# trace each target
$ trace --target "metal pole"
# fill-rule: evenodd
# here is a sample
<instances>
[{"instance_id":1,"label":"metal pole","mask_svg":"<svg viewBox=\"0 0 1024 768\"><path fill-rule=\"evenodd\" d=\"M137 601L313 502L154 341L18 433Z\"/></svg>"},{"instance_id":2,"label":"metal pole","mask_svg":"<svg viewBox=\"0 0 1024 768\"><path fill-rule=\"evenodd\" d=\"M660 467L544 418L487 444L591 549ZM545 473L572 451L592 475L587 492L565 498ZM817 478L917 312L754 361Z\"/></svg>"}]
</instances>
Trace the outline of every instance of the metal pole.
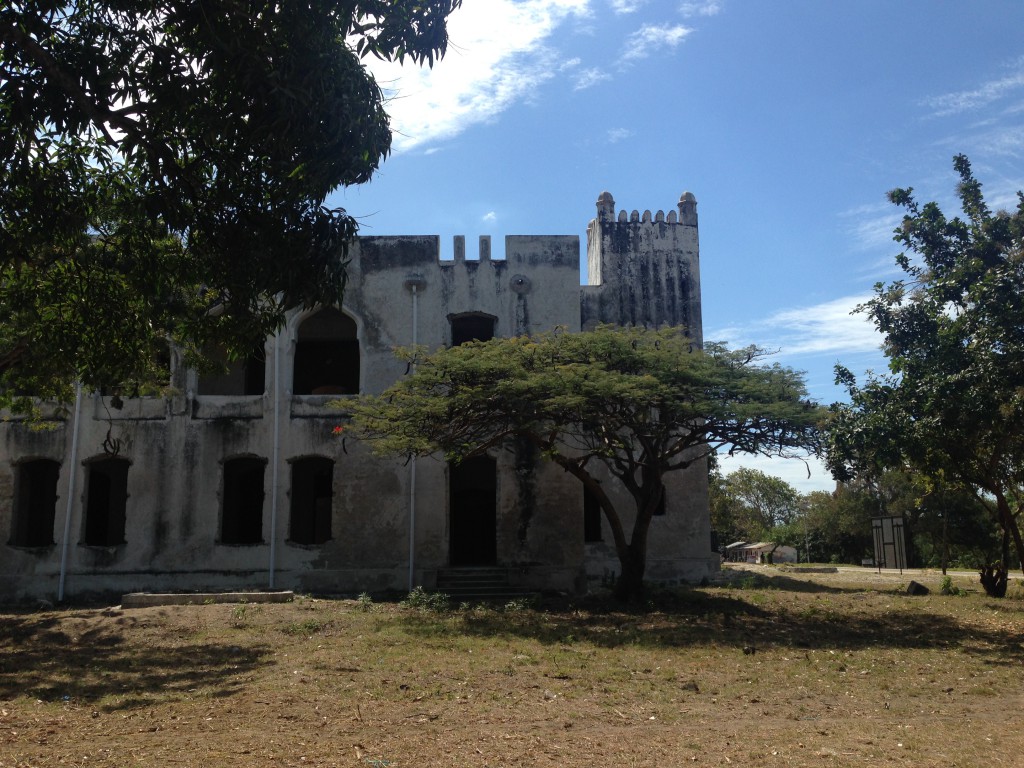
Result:
<instances>
[{"instance_id":1,"label":"metal pole","mask_svg":"<svg viewBox=\"0 0 1024 768\"><path fill-rule=\"evenodd\" d=\"M76 394L74 418L72 428L72 442L69 475L68 493L62 543L58 592L58 602L62 602L64 598L71 521L77 464L79 430L82 396L81 381L76 383Z\"/></svg>"},{"instance_id":2,"label":"metal pole","mask_svg":"<svg viewBox=\"0 0 1024 768\"><path fill-rule=\"evenodd\" d=\"M408 589L411 593L415 586L415 542L416 520L416 457L412 456L409 463L410 470L409 481L410 490L409 501L409 520ZM418 290L425 286L425 281L421 275L409 275L405 281L405 285L412 293L412 344L414 348L418 343ZM412 369L415 373L415 362Z\"/></svg>"},{"instance_id":3,"label":"metal pole","mask_svg":"<svg viewBox=\"0 0 1024 768\"><path fill-rule=\"evenodd\" d=\"M410 592L415 588L415 532L416 510L416 457L412 456L410 463L409 534L409 561L408 588ZM411 283L412 299L412 343L415 348L418 341L418 293L416 283Z\"/></svg>"},{"instance_id":4,"label":"metal pole","mask_svg":"<svg viewBox=\"0 0 1024 768\"><path fill-rule=\"evenodd\" d=\"M269 589L275 589L278 490L279 486L280 424L280 329L274 336L273 403L272 487L270 538Z\"/></svg>"}]
</instances>

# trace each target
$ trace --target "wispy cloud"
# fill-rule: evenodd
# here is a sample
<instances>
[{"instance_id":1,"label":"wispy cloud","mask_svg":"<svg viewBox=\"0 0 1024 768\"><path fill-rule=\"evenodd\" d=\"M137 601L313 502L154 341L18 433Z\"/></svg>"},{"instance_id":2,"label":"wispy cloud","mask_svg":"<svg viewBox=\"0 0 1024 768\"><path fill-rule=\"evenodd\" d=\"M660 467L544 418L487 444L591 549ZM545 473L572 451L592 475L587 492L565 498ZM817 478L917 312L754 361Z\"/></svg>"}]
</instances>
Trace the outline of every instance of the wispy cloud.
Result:
<instances>
[{"instance_id":1,"label":"wispy cloud","mask_svg":"<svg viewBox=\"0 0 1024 768\"><path fill-rule=\"evenodd\" d=\"M1024 127L1016 125L996 126L981 132L972 140L973 150L997 157L1007 157L1018 158L1024 156Z\"/></svg>"},{"instance_id":2,"label":"wispy cloud","mask_svg":"<svg viewBox=\"0 0 1024 768\"><path fill-rule=\"evenodd\" d=\"M863 352L877 350L882 340L878 332L867 316L862 313L854 313L854 309L868 299L869 295L855 295L836 299L816 305L779 311L764 320L765 328L771 329L781 351L788 355L831 353Z\"/></svg>"},{"instance_id":3,"label":"wispy cloud","mask_svg":"<svg viewBox=\"0 0 1024 768\"><path fill-rule=\"evenodd\" d=\"M593 86L603 81L611 79L611 74L604 70L597 68L588 68L580 72L576 79L574 90L583 90Z\"/></svg>"},{"instance_id":4,"label":"wispy cloud","mask_svg":"<svg viewBox=\"0 0 1024 768\"><path fill-rule=\"evenodd\" d=\"M704 334L708 340L726 339L734 347L752 343L771 349L778 349L782 356L787 357L827 353L837 355L877 351L882 340L871 321L862 313L853 313L855 308L871 298L870 293L843 297L814 305L780 310L768 316L740 326L712 330Z\"/></svg>"},{"instance_id":5,"label":"wispy cloud","mask_svg":"<svg viewBox=\"0 0 1024 768\"><path fill-rule=\"evenodd\" d=\"M666 48L674 49L680 45L683 41L693 30L682 25L658 25L646 24L627 38L622 60L628 62L645 58L656 52Z\"/></svg>"},{"instance_id":6,"label":"wispy cloud","mask_svg":"<svg viewBox=\"0 0 1024 768\"><path fill-rule=\"evenodd\" d=\"M987 106L1017 91L1024 89L1024 56L1010 66L1010 72L1003 77L988 81L973 89L947 93L924 100L921 104L931 110L934 116L946 116L974 111Z\"/></svg>"},{"instance_id":7,"label":"wispy cloud","mask_svg":"<svg viewBox=\"0 0 1024 768\"><path fill-rule=\"evenodd\" d=\"M494 211L490 211L482 216L482 221L486 223L492 223L497 220L497 216Z\"/></svg>"},{"instance_id":8,"label":"wispy cloud","mask_svg":"<svg viewBox=\"0 0 1024 768\"><path fill-rule=\"evenodd\" d=\"M723 8L723 3L719 0L704 0L695 2L683 2L680 6L680 13L686 18L697 16L702 16L707 17L717 15Z\"/></svg>"},{"instance_id":9,"label":"wispy cloud","mask_svg":"<svg viewBox=\"0 0 1024 768\"><path fill-rule=\"evenodd\" d=\"M559 70L557 55L547 45L547 41L557 27L570 18L586 16L590 12L589 0L489 0L485 3L467 3L451 16L449 24L450 45L447 56L430 70L371 60L366 62L390 98L388 108L394 132L394 150L403 151L436 140L456 135L470 125L489 121L514 104L526 99Z\"/></svg>"},{"instance_id":10,"label":"wispy cloud","mask_svg":"<svg viewBox=\"0 0 1024 768\"><path fill-rule=\"evenodd\" d=\"M607 132L607 136L610 143L615 143L627 139L635 134L632 130L624 128L614 128L616 129L611 129Z\"/></svg>"},{"instance_id":11,"label":"wispy cloud","mask_svg":"<svg viewBox=\"0 0 1024 768\"><path fill-rule=\"evenodd\" d=\"M893 234L902 219L903 213L889 202L860 206L840 214L847 239L857 251L883 251L890 255L895 254L896 246L893 241Z\"/></svg>"},{"instance_id":12,"label":"wispy cloud","mask_svg":"<svg viewBox=\"0 0 1024 768\"><path fill-rule=\"evenodd\" d=\"M609 0L609 3L614 13L622 15L634 13L647 4L648 0Z\"/></svg>"}]
</instances>

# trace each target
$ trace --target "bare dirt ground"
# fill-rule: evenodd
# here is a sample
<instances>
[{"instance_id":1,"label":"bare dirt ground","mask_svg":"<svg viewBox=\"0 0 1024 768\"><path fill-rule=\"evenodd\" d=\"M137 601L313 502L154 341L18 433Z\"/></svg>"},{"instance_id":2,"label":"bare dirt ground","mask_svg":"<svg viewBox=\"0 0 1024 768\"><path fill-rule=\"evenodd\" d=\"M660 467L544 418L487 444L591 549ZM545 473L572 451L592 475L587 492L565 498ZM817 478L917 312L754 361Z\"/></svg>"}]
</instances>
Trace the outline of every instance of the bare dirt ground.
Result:
<instances>
[{"instance_id":1,"label":"bare dirt ground","mask_svg":"<svg viewBox=\"0 0 1024 768\"><path fill-rule=\"evenodd\" d=\"M643 610L623 610L607 600L551 601L534 608L459 608L441 611L370 601L299 599L287 605L203 605L122 610L116 607L73 607L55 610L0 609L0 768L32 766L487 766L937 766L1024 766L1024 590L1016 583L1003 601L981 595L908 597L903 592L909 576L864 573L804 574L752 567L733 574L729 585L655 593ZM961 575L954 584L976 591L976 577ZM938 574L912 576L937 589Z\"/></svg>"}]
</instances>

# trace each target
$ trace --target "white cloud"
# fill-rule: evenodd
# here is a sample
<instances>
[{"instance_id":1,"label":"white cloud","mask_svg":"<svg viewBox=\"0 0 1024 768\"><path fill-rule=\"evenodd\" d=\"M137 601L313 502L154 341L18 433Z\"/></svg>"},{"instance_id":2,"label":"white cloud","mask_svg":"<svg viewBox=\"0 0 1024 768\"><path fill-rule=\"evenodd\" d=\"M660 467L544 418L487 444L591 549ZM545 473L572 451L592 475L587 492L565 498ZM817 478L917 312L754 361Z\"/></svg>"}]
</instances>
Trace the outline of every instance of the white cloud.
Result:
<instances>
[{"instance_id":1,"label":"white cloud","mask_svg":"<svg viewBox=\"0 0 1024 768\"><path fill-rule=\"evenodd\" d=\"M881 250L892 256L900 249L893 241L894 230L899 226L904 213L889 202L862 206L840 213L841 218L845 220L846 235L856 250L865 251L869 250L874 251Z\"/></svg>"},{"instance_id":2,"label":"white cloud","mask_svg":"<svg viewBox=\"0 0 1024 768\"><path fill-rule=\"evenodd\" d=\"M619 128L615 129L611 129L607 132L607 136L610 143L615 143L627 139L635 134L632 130L624 128Z\"/></svg>"},{"instance_id":3,"label":"white cloud","mask_svg":"<svg viewBox=\"0 0 1024 768\"><path fill-rule=\"evenodd\" d=\"M497 216L494 211L490 211L482 217L482 221L486 223L492 223L497 220Z\"/></svg>"},{"instance_id":4,"label":"white cloud","mask_svg":"<svg viewBox=\"0 0 1024 768\"><path fill-rule=\"evenodd\" d=\"M704 335L709 340L727 339L733 348L754 342L768 349L778 349L781 355L787 357L816 354L851 354L877 351L883 340L868 317L862 313L853 314L854 308L872 298L869 294L842 297L815 305L781 310L748 324L724 329L715 329Z\"/></svg>"},{"instance_id":5,"label":"white cloud","mask_svg":"<svg viewBox=\"0 0 1024 768\"><path fill-rule=\"evenodd\" d=\"M445 58L430 69L373 60L366 62L390 98L387 108L392 120L395 150L400 151L456 135L470 125L489 121L518 101L526 99L559 69L556 53L546 47L546 41L558 26L571 17L583 17L589 13L589 0L490 0L486 3L467 3L451 16L449 22L449 47Z\"/></svg>"},{"instance_id":6,"label":"white cloud","mask_svg":"<svg viewBox=\"0 0 1024 768\"><path fill-rule=\"evenodd\" d=\"M865 302L871 296L860 295L844 297L812 306L779 311L764 320L766 327L774 330L782 351L788 355L876 351L882 340L874 325L864 313L853 313L855 307Z\"/></svg>"},{"instance_id":7,"label":"white cloud","mask_svg":"<svg viewBox=\"0 0 1024 768\"><path fill-rule=\"evenodd\" d=\"M997 157L1009 157L1016 158L1024 156L1024 127L1016 124L1011 126L1000 126L984 132L974 138L972 151L976 151Z\"/></svg>"},{"instance_id":8,"label":"white cloud","mask_svg":"<svg viewBox=\"0 0 1024 768\"><path fill-rule=\"evenodd\" d=\"M580 72L575 83L574 90L583 90L611 78L611 74L598 68L589 68Z\"/></svg>"},{"instance_id":9,"label":"white cloud","mask_svg":"<svg viewBox=\"0 0 1024 768\"><path fill-rule=\"evenodd\" d=\"M1010 73L1004 77L988 81L973 89L944 94L924 100L923 105L931 109L935 116L947 116L977 110L990 104L1019 89L1024 89L1024 56L1013 63Z\"/></svg>"},{"instance_id":10,"label":"white cloud","mask_svg":"<svg viewBox=\"0 0 1024 768\"><path fill-rule=\"evenodd\" d=\"M704 0L697 2L683 2L680 7L680 13L687 18L695 16L714 16L722 11L723 3L718 0Z\"/></svg>"},{"instance_id":11,"label":"white cloud","mask_svg":"<svg viewBox=\"0 0 1024 768\"><path fill-rule=\"evenodd\" d=\"M610 0L609 3L614 13L622 15L636 12L647 3L647 0Z\"/></svg>"},{"instance_id":12,"label":"white cloud","mask_svg":"<svg viewBox=\"0 0 1024 768\"><path fill-rule=\"evenodd\" d=\"M820 459L809 457L805 460L772 458L756 455L735 454L732 458L726 455L719 456L719 463L722 474L727 475L743 467L757 470L784 480L798 492L804 494L813 491L834 491L836 483Z\"/></svg>"},{"instance_id":13,"label":"white cloud","mask_svg":"<svg viewBox=\"0 0 1024 768\"><path fill-rule=\"evenodd\" d=\"M663 26L645 25L627 38L625 52L622 57L625 62L645 58L657 51L664 48L676 48L693 30L682 25Z\"/></svg>"}]
</instances>

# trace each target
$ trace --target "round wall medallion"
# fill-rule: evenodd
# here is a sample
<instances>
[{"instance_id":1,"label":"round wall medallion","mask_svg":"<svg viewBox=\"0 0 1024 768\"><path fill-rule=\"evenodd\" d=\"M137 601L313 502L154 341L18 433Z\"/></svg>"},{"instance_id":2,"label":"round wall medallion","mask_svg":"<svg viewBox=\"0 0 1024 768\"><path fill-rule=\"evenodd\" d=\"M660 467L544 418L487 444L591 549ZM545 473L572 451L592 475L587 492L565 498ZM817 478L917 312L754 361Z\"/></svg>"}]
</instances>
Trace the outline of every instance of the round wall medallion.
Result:
<instances>
[{"instance_id":1,"label":"round wall medallion","mask_svg":"<svg viewBox=\"0 0 1024 768\"><path fill-rule=\"evenodd\" d=\"M526 294L531 290L532 286L531 280L525 275L518 274L511 277L510 282L510 286L513 291L519 294Z\"/></svg>"}]
</instances>

